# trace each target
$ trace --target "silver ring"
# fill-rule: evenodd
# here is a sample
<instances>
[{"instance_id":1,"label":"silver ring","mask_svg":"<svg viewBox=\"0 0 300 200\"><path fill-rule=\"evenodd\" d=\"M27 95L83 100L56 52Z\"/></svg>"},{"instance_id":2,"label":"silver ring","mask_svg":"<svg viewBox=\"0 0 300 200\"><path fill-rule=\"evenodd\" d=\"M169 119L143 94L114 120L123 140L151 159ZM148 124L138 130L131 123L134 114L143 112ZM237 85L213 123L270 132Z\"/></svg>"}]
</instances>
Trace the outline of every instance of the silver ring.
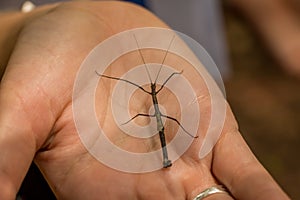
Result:
<instances>
[{"instance_id":1,"label":"silver ring","mask_svg":"<svg viewBox=\"0 0 300 200\"><path fill-rule=\"evenodd\" d=\"M193 200L200 200L204 199L204 198L214 194L218 194L223 193L228 194L228 193L224 186L222 185L217 185L206 189L196 196Z\"/></svg>"}]
</instances>

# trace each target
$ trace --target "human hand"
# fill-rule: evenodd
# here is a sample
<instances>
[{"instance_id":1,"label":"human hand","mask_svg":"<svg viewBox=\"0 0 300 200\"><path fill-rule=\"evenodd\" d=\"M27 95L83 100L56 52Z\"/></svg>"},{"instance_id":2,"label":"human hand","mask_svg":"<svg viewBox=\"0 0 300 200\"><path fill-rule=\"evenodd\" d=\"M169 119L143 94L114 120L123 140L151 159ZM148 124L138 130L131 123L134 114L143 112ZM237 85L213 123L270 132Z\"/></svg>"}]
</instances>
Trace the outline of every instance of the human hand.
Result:
<instances>
[{"instance_id":1,"label":"human hand","mask_svg":"<svg viewBox=\"0 0 300 200\"><path fill-rule=\"evenodd\" d=\"M20 185L33 159L39 167L56 195L60 199L182 199L192 199L202 191L214 185L221 184L225 185L232 196L223 193L210 196L206 199L289 199L253 155L240 135L234 118L228 106L224 127L221 137L211 153L201 160L198 157L200 138L194 142L189 150L174 163L172 167L148 173L136 174L126 173L114 170L104 165L91 156L82 144L76 130L72 109L72 94L75 78L80 65L91 49L101 41L119 32L133 28L154 26L166 27L161 21L148 12L133 5L117 2L72 2L45 10L36 15L32 12L29 20L22 21L24 27L19 35L1 81L0 100L0 150L1 154L0 165L0 199L14 199ZM200 103L206 111L210 111L209 100L206 95L201 94ZM204 123L199 134L205 131L207 120L203 119ZM127 141L126 146L133 145ZM112 135L119 133L115 130Z\"/></svg>"}]
</instances>

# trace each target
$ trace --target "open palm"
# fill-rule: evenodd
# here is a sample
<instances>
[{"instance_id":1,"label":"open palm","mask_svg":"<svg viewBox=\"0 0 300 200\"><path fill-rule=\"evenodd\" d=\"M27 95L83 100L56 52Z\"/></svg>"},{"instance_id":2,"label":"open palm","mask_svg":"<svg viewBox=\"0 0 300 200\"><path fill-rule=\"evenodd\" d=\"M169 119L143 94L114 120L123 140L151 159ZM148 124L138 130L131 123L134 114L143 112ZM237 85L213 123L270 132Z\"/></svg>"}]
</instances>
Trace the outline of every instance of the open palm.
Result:
<instances>
[{"instance_id":1,"label":"open palm","mask_svg":"<svg viewBox=\"0 0 300 200\"><path fill-rule=\"evenodd\" d=\"M169 168L147 173L134 174L117 171L104 165L91 156L81 142L75 127L72 109L72 95L75 78L81 64L91 49L105 39L119 32L133 28L150 26L161 27L167 27L159 19L143 9L130 4L117 2L74 2L33 11L37 14L24 22L24 26L18 38L1 82L0 99L0 150L1 154L0 163L0 199L13 199L32 161L34 159L54 192L59 199L191 199L206 188L219 184L225 185L232 196L220 194L209 197L224 199L288 199L266 171L255 158L239 134L234 118L228 106L225 124L220 139L211 153L203 159L199 159L197 145L200 141L196 140L188 151ZM105 119L103 112L98 111L99 119L103 119L108 127L111 121ZM200 101L204 106L209 105L207 100L204 96ZM132 142L127 142L125 146L133 146ZM106 105L107 101L102 100L100 104ZM103 99L107 99L108 95L104 93ZM118 132L112 130L112 136ZM210 106L205 106L208 111Z\"/></svg>"}]
</instances>

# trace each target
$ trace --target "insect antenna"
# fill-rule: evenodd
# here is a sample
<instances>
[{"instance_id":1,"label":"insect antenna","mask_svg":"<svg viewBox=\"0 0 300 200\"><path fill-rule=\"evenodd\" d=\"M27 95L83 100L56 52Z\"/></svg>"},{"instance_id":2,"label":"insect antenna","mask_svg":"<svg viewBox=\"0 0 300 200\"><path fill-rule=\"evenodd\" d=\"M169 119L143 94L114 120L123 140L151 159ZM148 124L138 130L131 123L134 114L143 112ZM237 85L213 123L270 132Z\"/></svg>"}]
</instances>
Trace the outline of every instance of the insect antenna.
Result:
<instances>
[{"instance_id":1,"label":"insect antenna","mask_svg":"<svg viewBox=\"0 0 300 200\"><path fill-rule=\"evenodd\" d=\"M173 41L175 38L175 34L174 34L171 40L164 56L163 60L161 64L155 80L154 83L155 85L156 83L158 78L161 70L166 58L172 43L173 43Z\"/></svg>"},{"instance_id":2,"label":"insect antenna","mask_svg":"<svg viewBox=\"0 0 300 200\"><path fill-rule=\"evenodd\" d=\"M141 49L140 48L136 37L134 33L133 35L136 42L139 53L142 59L143 63L145 66L145 67L147 74L148 77L150 82L151 82L152 85L153 83L153 82L151 78L149 70L147 65L141 52Z\"/></svg>"}]
</instances>

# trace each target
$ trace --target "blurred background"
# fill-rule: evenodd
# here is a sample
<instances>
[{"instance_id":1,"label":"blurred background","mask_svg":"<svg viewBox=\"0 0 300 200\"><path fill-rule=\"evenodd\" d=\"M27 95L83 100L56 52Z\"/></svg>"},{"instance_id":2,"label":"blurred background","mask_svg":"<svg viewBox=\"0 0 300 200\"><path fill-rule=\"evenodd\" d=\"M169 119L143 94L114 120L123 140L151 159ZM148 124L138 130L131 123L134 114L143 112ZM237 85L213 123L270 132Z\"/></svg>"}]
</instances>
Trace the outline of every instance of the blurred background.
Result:
<instances>
[{"instance_id":1,"label":"blurred background","mask_svg":"<svg viewBox=\"0 0 300 200\"><path fill-rule=\"evenodd\" d=\"M300 199L300 161L299 157L300 149L300 94L299 90L300 82L300 13L300 0L294 0L203 0L136 0L135 2L151 10L164 20L173 28L190 36L203 45L213 58L219 68L224 80L228 100L239 124L242 135L258 158L292 199ZM18 200L45 199L56 199L36 166L32 164L19 192ZM0 10L20 9L24 1L18 1L0 0ZM36 4L44 4L46 1L32 1Z\"/></svg>"},{"instance_id":2,"label":"blurred background","mask_svg":"<svg viewBox=\"0 0 300 200\"><path fill-rule=\"evenodd\" d=\"M241 132L243 136L257 157L273 176L286 192L290 195L291 199L300 199L300 161L299 157L300 149L300 77L287 70L284 63L265 40L265 35L258 29L256 24L243 14L241 10L235 7L228 1L223 1L223 7L226 33L229 50L229 55L232 73L230 78L225 83L227 98L239 124ZM298 60L298 69L300 69L300 47L299 45L294 59ZM298 16L300 29L300 15ZM300 33L297 38L300 40Z\"/></svg>"}]
</instances>

